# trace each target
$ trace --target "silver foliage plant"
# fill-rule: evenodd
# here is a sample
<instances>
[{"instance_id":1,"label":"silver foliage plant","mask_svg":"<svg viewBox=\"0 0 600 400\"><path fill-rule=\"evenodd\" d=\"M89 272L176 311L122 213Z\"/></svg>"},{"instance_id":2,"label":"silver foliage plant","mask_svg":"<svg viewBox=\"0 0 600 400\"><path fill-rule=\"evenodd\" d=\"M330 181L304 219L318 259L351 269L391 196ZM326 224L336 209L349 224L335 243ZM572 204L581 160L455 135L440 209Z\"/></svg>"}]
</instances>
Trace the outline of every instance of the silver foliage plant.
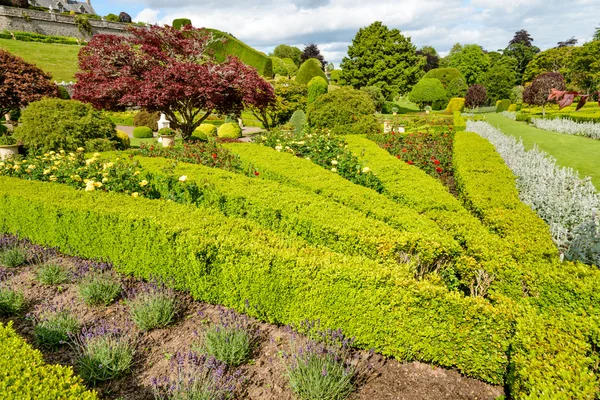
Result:
<instances>
[{"instance_id":1,"label":"silver foliage plant","mask_svg":"<svg viewBox=\"0 0 600 400\"><path fill-rule=\"evenodd\" d=\"M512 111L504 111L500 114L507 118L512 119L510 120L516 121L516 119L517 113Z\"/></svg>"},{"instance_id":2,"label":"silver foliage plant","mask_svg":"<svg viewBox=\"0 0 600 400\"><path fill-rule=\"evenodd\" d=\"M467 121L467 130L489 140L516 177L516 183L520 199L537 213L550 227L553 240L559 249L562 257L600 266L600 226L598 214L600 207L600 197L589 177L581 179L575 170L558 166L555 159L546 153L536 148L526 152L522 142L504 134L486 122Z\"/></svg>"},{"instance_id":3,"label":"silver foliage plant","mask_svg":"<svg viewBox=\"0 0 600 400\"><path fill-rule=\"evenodd\" d=\"M557 132L565 134L589 137L590 138L600 140L600 124L592 122L578 122L565 118L549 119L535 118L531 120L533 125L540 129Z\"/></svg>"}]
</instances>

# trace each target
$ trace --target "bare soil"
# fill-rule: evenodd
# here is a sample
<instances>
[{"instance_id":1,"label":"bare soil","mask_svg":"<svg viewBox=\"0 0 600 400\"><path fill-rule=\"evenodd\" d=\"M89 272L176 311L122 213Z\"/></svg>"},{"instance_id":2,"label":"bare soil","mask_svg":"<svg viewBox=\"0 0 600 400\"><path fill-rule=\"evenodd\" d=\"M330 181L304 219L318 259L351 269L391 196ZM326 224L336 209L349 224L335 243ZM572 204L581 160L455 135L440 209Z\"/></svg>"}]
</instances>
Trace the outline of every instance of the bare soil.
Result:
<instances>
[{"instance_id":1,"label":"bare soil","mask_svg":"<svg viewBox=\"0 0 600 400\"><path fill-rule=\"evenodd\" d=\"M170 367L169 359L179 352L189 350L191 345L198 340L198 333L211 323L217 322L221 307L193 301L188 295L180 293L182 311L175 324L168 328L145 332L139 331L129 320L128 308L122 299L107 307L86 307L79 297L76 283L62 285L58 287L40 285L35 278L36 264L3 271L8 273L4 280L4 284L23 291L28 301L30 312L44 304L68 308L85 327L103 320L126 328L138 338L136 362L131 374L116 381L101 384L95 388L103 399L141 400L154 399L150 383L152 378L167 375ZM380 400L405 399L409 400L448 399L492 400L504 394L504 389L462 376L458 372L417 362L405 363L376 354L361 353L372 367L365 382L358 387L351 399ZM285 377L285 369L280 353L288 349L292 333L289 328L256 322L260 330L260 343L251 361L240 368L247 380L236 398L275 400L294 399ZM75 351L67 344L55 351L40 348L48 364L75 365ZM22 317L12 318L16 330L30 343L34 343L32 318ZM141 288L143 282L127 277L121 277L123 286L127 289ZM59 256L58 262L74 268L74 258ZM9 318L0 318L3 323Z\"/></svg>"}]
</instances>

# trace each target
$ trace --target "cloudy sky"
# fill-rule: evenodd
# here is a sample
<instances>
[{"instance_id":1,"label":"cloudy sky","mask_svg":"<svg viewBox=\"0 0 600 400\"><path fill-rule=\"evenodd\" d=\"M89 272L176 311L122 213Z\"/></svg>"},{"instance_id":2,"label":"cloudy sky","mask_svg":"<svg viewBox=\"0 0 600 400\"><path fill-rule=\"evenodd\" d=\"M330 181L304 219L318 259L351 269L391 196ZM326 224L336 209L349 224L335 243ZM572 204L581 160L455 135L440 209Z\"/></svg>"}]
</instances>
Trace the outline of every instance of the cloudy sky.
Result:
<instances>
[{"instance_id":1,"label":"cloudy sky","mask_svg":"<svg viewBox=\"0 0 600 400\"><path fill-rule=\"evenodd\" d=\"M170 24L174 18L189 17L195 26L214 28L228 32L255 48L267 53L280 43L301 47L310 41L318 44L326 59L338 65L359 28L366 26L375 21L381 21L390 28L397 28L410 37L416 46L432 45L443 55L457 42L463 44L476 43L491 51L504 48L517 30L526 29L534 39L534 44L543 49L554 47L558 41L567 40L573 36L578 39L580 44L591 38L595 27L600 26L600 0L397 0L393 1L329 0L206 0L202 1L186 0L91 0L97 12L102 15L126 11L137 21L162 24Z\"/></svg>"}]
</instances>

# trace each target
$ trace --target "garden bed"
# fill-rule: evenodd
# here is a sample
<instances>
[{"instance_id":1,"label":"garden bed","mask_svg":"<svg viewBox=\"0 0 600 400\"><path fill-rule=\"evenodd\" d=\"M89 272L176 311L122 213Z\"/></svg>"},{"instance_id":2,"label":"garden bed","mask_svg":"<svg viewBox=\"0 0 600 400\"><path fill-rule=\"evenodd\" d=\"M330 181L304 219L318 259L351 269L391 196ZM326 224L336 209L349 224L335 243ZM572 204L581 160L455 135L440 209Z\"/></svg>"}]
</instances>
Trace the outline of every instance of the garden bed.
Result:
<instances>
[{"instance_id":1,"label":"garden bed","mask_svg":"<svg viewBox=\"0 0 600 400\"><path fill-rule=\"evenodd\" d=\"M66 309L85 327L95 326L102 321L123 330L135 338L137 351L131 373L119 379L99 384L96 388L101 398L112 399L153 399L152 384L153 378L167 375L172 367L172 361L179 352L187 352L199 339L199 335L211 325L219 321L224 311L222 307L193 301L187 294L177 293L181 311L176 320L170 327L148 331L141 331L131 322L129 309L123 294L110 306L86 306L79 297L77 278L72 282L53 286L39 284L36 274L42 264L55 263L65 267L74 277L81 277L98 268L111 267L106 264L61 255L54 251L33 246L29 250L29 260L43 260L19 267L2 268L3 284L14 290L22 290L27 302L28 317L1 318L2 323L12 318L16 331L31 343L35 343L33 313L42 309ZM488 385L474 379L464 377L456 372L419 363L404 363L363 351L357 354L363 367L363 375L366 379L358 388L353 398L366 399L494 399L503 394L502 388ZM259 339L251 360L238 368L246 379L237 389L235 398L261 399L294 399L285 375L284 353L289 352L296 335L290 328L252 321L259 330ZM46 362L52 364L75 365L77 354L73 346L63 345L55 351L40 346ZM148 288L148 283L118 275L125 293L134 293ZM236 313L236 318L245 318Z\"/></svg>"}]
</instances>

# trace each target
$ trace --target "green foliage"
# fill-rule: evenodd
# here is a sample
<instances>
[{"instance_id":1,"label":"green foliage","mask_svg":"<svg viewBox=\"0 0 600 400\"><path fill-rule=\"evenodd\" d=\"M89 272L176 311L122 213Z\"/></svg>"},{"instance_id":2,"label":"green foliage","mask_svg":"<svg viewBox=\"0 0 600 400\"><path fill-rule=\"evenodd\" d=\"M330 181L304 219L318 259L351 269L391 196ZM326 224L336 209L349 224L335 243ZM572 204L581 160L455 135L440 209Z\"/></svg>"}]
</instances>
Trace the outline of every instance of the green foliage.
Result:
<instances>
[{"instance_id":1,"label":"green foliage","mask_svg":"<svg viewBox=\"0 0 600 400\"><path fill-rule=\"evenodd\" d=\"M414 103L418 104L422 108L426 105L431 105L438 101L444 101L447 96L446 92L442 84L438 79L432 78L423 78L415 85L409 95L409 100Z\"/></svg>"},{"instance_id":2,"label":"green foliage","mask_svg":"<svg viewBox=\"0 0 600 400\"><path fill-rule=\"evenodd\" d=\"M466 122L460 111L453 111L453 123L455 132L464 131L466 128Z\"/></svg>"},{"instance_id":3,"label":"green foliage","mask_svg":"<svg viewBox=\"0 0 600 400\"><path fill-rule=\"evenodd\" d=\"M68 91L62 86L57 86L58 90L58 97L61 99L66 100L70 100L71 98Z\"/></svg>"},{"instance_id":4,"label":"green foliage","mask_svg":"<svg viewBox=\"0 0 600 400\"><path fill-rule=\"evenodd\" d=\"M14 290L0 285L0 316L14 316L18 315L26 309L27 305L24 295L21 291Z\"/></svg>"},{"instance_id":5,"label":"green foliage","mask_svg":"<svg viewBox=\"0 0 600 400\"><path fill-rule=\"evenodd\" d=\"M593 93L600 90L600 64L598 61L598 54L600 54L600 41L591 41L579 47L574 47L572 54L572 64L571 68L572 72L571 76L572 82L578 86L583 93Z\"/></svg>"},{"instance_id":6,"label":"green foliage","mask_svg":"<svg viewBox=\"0 0 600 400\"><path fill-rule=\"evenodd\" d=\"M8 39L12 39L20 41L29 42L54 43L64 44L71 45L80 45L83 43L72 37L57 36L51 35L46 35L37 33L20 31L5 31L0 33L0 38Z\"/></svg>"},{"instance_id":7,"label":"green foliage","mask_svg":"<svg viewBox=\"0 0 600 400\"><path fill-rule=\"evenodd\" d=\"M59 264L50 263L40 266L36 272L36 277L37 281L43 285L57 285L66 283L70 282L70 276L68 270L63 266Z\"/></svg>"},{"instance_id":8,"label":"green foliage","mask_svg":"<svg viewBox=\"0 0 600 400\"><path fill-rule=\"evenodd\" d=\"M326 80L320 76L316 76L308 82L308 95L307 104L311 104L321 95L327 93L328 89L328 84Z\"/></svg>"},{"instance_id":9,"label":"green foliage","mask_svg":"<svg viewBox=\"0 0 600 400\"><path fill-rule=\"evenodd\" d=\"M342 83L342 70L336 70L338 69L331 71L330 76L330 80L331 84L336 85L341 85Z\"/></svg>"},{"instance_id":10,"label":"green foliage","mask_svg":"<svg viewBox=\"0 0 600 400\"><path fill-rule=\"evenodd\" d=\"M571 82L571 75L573 47L569 46L552 48L536 54L533 58L527 65L522 78L523 83L532 82L534 78L544 73L551 72L560 72L565 78L568 84Z\"/></svg>"},{"instance_id":11,"label":"green foliage","mask_svg":"<svg viewBox=\"0 0 600 400\"><path fill-rule=\"evenodd\" d=\"M111 22L120 22L119 16L115 14L111 13L110 13L105 16L105 20Z\"/></svg>"},{"instance_id":12,"label":"green foliage","mask_svg":"<svg viewBox=\"0 0 600 400\"><path fill-rule=\"evenodd\" d=\"M133 133L134 138L144 139L149 138L154 138L153 134L152 129L146 126L139 126L134 128Z\"/></svg>"},{"instance_id":13,"label":"green foliage","mask_svg":"<svg viewBox=\"0 0 600 400\"><path fill-rule=\"evenodd\" d=\"M311 58L305 61L300 67L296 75L295 79L297 83L306 85L315 77L320 77L327 82L327 78L321 67L321 64L319 60Z\"/></svg>"},{"instance_id":14,"label":"green foliage","mask_svg":"<svg viewBox=\"0 0 600 400\"><path fill-rule=\"evenodd\" d=\"M282 237L245 219L227 217L212 209L97 192L91 194L60 185L0 177L0 230L6 232L17 231L32 240L76 252L81 256L108 259L118 266L120 272L146 278L151 276L168 278L177 289L188 289L194 298L231 307L270 322L287 323L320 319L325 327L339 327L349 335L356 336L361 346L378 348L381 353L408 360L435 361L438 365L453 366L465 374L498 384L502 383L508 360L506 353L511 323L504 314L484 300L462 296L428 281L415 281L401 264L375 262L362 257L350 257L313 247L290 236ZM426 339L442 335L447 339L433 341ZM394 304L383 309L380 304ZM186 215L184 220L173 215Z\"/></svg>"},{"instance_id":15,"label":"green foliage","mask_svg":"<svg viewBox=\"0 0 600 400\"><path fill-rule=\"evenodd\" d=\"M516 82L523 82L523 75L529 62L541 51L538 47L525 44L521 43L513 43L508 46L503 52L503 56L512 58L516 60L515 73L516 71Z\"/></svg>"},{"instance_id":16,"label":"green foliage","mask_svg":"<svg viewBox=\"0 0 600 400\"><path fill-rule=\"evenodd\" d=\"M91 306L104 305L108 305L118 298L122 290L120 282L109 272L93 272L87 274L81 281L78 286L79 294L85 304Z\"/></svg>"},{"instance_id":17,"label":"green foliage","mask_svg":"<svg viewBox=\"0 0 600 400\"><path fill-rule=\"evenodd\" d=\"M12 268L19 267L23 265L27 262L27 251L21 246L15 245L0 250L0 265L5 267Z\"/></svg>"},{"instance_id":18,"label":"green foliage","mask_svg":"<svg viewBox=\"0 0 600 400\"><path fill-rule=\"evenodd\" d=\"M116 147L121 150L125 150L131 147L131 143L129 135L123 131L117 129L116 132L116 138L120 144Z\"/></svg>"},{"instance_id":19,"label":"green foliage","mask_svg":"<svg viewBox=\"0 0 600 400\"><path fill-rule=\"evenodd\" d=\"M15 129L14 136L30 150L51 151L63 150L72 151L80 147L85 147L88 141L99 139L115 140L115 126L113 122L91 106L74 100L44 99L31 104L23 111L19 122L19 126Z\"/></svg>"},{"instance_id":20,"label":"green foliage","mask_svg":"<svg viewBox=\"0 0 600 400\"><path fill-rule=\"evenodd\" d=\"M0 322L0 349L3 356L0 359L0 393L7 399L28 398L76 400L94 400L98 398L94 391L88 391L79 377L75 376L71 367L44 364L42 353L38 350L34 349L23 339L19 337L12 327L12 321L5 325Z\"/></svg>"},{"instance_id":21,"label":"green foliage","mask_svg":"<svg viewBox=\"0 0 600 400\"><path fill-rule=\"evenodd\" d=\"M236 139L242 137L242 130L237 122L229 122L219 126L217 134L219 138Z\"/></svg>"},{"instance_id":22,"label":"green foliage","mask_svg":"<svg viewBox=\"0 0 600 400\"><path fill-rule=\"evenodd\" d=\"M300 66L301 62L301 56L302 52L299 48L283 44L277 46L274 50L272 55L279 58L284 59L290 59L296 66L296 68Z\"/></svg>"},{"instance_id":23,"label":"green foliage","mask_svg":"<svg viewBox=\"0 0 600 400\"><path fill-rule=\"evenodd\" d=\"M81 33L85 36L92 36L92 26L90 22L89 23L90 15L78 14L74 16L74 22L78 29L80 33Z\"/></svg>"},{"instance_id":24,"label":"green foliage","mask_svg":"<svg viewBox=\"0 0 600 400\"><path fill-rule=\"evenodd\" d=\"M369 94L373 101L375 108L376 112L382 112L383 105L385 104L385 98L382 91L380 87L376 86L368 86L366 87L362 87L360 90L365 92Z\"/></svg>"},{"instance_id":25,"label":"green foliage","mask_svg":"<svg viewBox=\"0 0 600 400\"><path fill-rule=\"evenodd\" d=\"M165 128L161 128L157 133L159 137L162 136L174 136L176 135L176 131L173 129L166 127Z\"/></svg>"},{"instance_id":26,"label":"green foliage","mask_svg":"<svg viewBox=\"0 0 600 400\"><path fill-rule=\"evenodd\" d=\"M179 310L178 300L173 292L162 288L151 288L148 290L144 290L138 293L133 299L128 301L128 305L132 320L139 329L146 331L158 328L163 328L173 323Z\"/></svg>"},{"instance_id":27,"label":"green foliage","mask_svg":"<svg viewBox=\"0 0 600 400\"><path fill-rule=\"evenodd\" d=\"M298 83L293 79L285 78L281 78L270 82L273 84L276 97L276 101L274 105L266 109L258 109L254 107L250 107L250 111L262 124L264 128L268 130L288 122L292 115L297 110L305 110L307 99L307 85Z\"/></svg>"},{"instance_id":28,"label":"green foliage","mask_svg":"<svg viewBox=\"0 0 600 400\"><path fill-rule=\"evenodd\" d=\"M405 37L398 29L390 29L378 21L366 27L360 28L348 49L347 55L339 66L342 70L342 79L348 84L358 89L367 86L377 86L381 88L385 97L390 100L394 95L407 93L416 84L423 74L422 70L426 60L417 54L416 48L411 42L410 38Z\"/></svg>"},{"instance_id":29,"label":"green foliage","mask_svg":"<svg viewBox=\"0 0 600 400\"><path fill-rule=\"evenodd\" d=\"M158 122L160 118L160 112L150 112L145 110L141 110L134 115L133 121L133 125L137 127L145 126L151 128L152 131L158 131Z\"/></svg>"},{"instance_id":30,"label":"green foliage","mask_svg":"<svg viewBox=\"0 0 600 400\"><path fill-rule=\"evenodd\" d=\"M109 333L95 335L88 338L79 339L77 346L78 353L77 364L78 372L85 381L93 385L98 383L115 379L123 376L129 373L134 363L135 347L131 340L114 332L107 332Z\"/></svg>"},{"instance_id":31,"label":"green foliage","mask_svg":"<svg viewBox=\"0 0 600 400\"><path fill-rule=\"evenodd\" d=\"M79 321L73 316L69 310L63 310L52 313L45 313L41 316L41 320L34 325L34 330L33 332L36 343L39 345L53 349L58 347L63 344L69 342L72 336L78 333L80 326Z\"/></svg>"},{"instance_id":32,"label":"green foliage","mask_svg":"<svg viewBox=\"0 0 600 400\"><path fill-rule=\"evenodd\" d=\"M374 116L375 108L370 95L364 92L347 87L344 87L321 96L313 103L308 106L308 122L311 127L328 129L335 134L364 134L375 133L380 129Z\"/></svg>"},{"instance_id":33,"label":"green foliage","mask_svg":"<svg viewBox=\"0 0 600 400\"><path fill-rule=\"evenodd\" d=\"M215 125L206 123L203 123L198 126L192 136L192 139L196 138L202 140L206 141L209 137L213 137L217 136L217 133L218 129Z\"/></svg>"},{"instance_id":34,"label":"green foliage","mask_svg":"<svg viewBox=\"0 0 600 400\"><path fill-rule=\"evenodd\" d=\"M449 113L454 114L455 111L462 112L464 108L465 104L465 99L463 98L452 98L449 103L446 109L446 113Z\"/></svg>"},{"instance_id":35,"label":"green foliage","mask_svg":"<svg viewBox=\"0 0 600 400\"><path fill-rule=\"evenodd\" d=\"M456 78L451 81L448 85L446 89L447 96L449 99L456 98L464 98L468 90L468 86L463 78Z\"/></svg>"},{"instance_id":36,"label":"green foliage","mask_svg":"<svg viewBox=\"0 0 600 400\"><path fill-rule=\"evenodd\" d=\"M272 78L274 74L273 71L273 61L263 53L256 50L230 35L224 32L214 29L207 29L207 31L212 34L215 39L220 39L213 42L210 47L214 51L214 55L217 61L222 62L226 60L228 56L234 56L238 58L244 63L257 69L260 75L266 78Z\"/></svg>"},{"instance_id":37,"label":"green foliage","mask_svg":"<svg viewBox=\"0 0 600 400\"><path fill-rule=\"evenodd\" d=\"M510 112L517 112L517 106L516 104L512 104L508 107L507 111Z\"/></svg>"},{"instance_id":38,"label":"green foliage","mask_svg":"<svg viewBox=\"0 0 600 400\"><path fill-rule=\"evenodd\" d=\"M428 78L437 79L441 82L445 89L448 89L449 85L455 80L459 79L465 82L465 78L458 69L454 68L438 68L428 71L422 78Z\"/></svg>"},{"instance_id":39,"label":"green foliage","mask_svg":"<svg viewBox=\"0 0 600 400\"><path fill-rule=\"evenodd\" d=\"M287 76L290 78L296 76L298 70L298 66L295 63L291 58L285 58L282 60L283 62L287 72Z\"/></svg>"},{"instance_id":40,"label":"green foliage","mask_svg":"<svg viewBox=\"0 0 600 400\"><path fill-rule=\"evenodd\" d=\"M290 119L289 123L293 126L294 126L294 130L296 134L300 134L303 130L307 123L307 117L303 110L296 110Z\"/></svg>"},{"instance_id":41,"label":"green foliage","mask_svg":"<svg viewBox=\"0 0 600 400\"><path fill-rule=\"evenodd\" d=\"M450 55L449 66L460 71L465 78L468 85L480 83L483 79L485 73L489 67L489 60L484 53L482 48L478 45L474 44L461 46L456 52Z\"/></svg>"},{"instance_id":42,"label":"green foliage","mask_svg":"<svg viewBox=\"0 0 600 400\"><path fill-rule=\"evenodd\" d=\"M180 30L184 27L188 25L192 25L192 23L190 19L186 18L180 18L178 19L174 19L172 23L173 28Z\"/></svg>"},{"instance_id":43,"label":"green foliage","mask_svg":"<svg viewBox=\"0 0 600 400\"><path fill-rule=\"evenodd\" d=\"M510 98L512 95L512 90L515 84L515 71L506 64L501 63L497 63L488 70L484 76L482 83L485 87L489 104L493 104L496 100Z\"/></svg>"},{"instance_id":44,"label":"green foliage","mask_svg":"<svg viewBox=\"0 0 600 400\"><path fill-rule=\"evenodd\" d=\"M498 100L496 103L496 112L499 113L504 112L502 111L507 111L511 104L511 101L508 99L504 99L502 100Z\"/></svg>"},{"instance_id":45,"label":"green foliage","mask_svg":"<svg viewBox=\"0 0 600 400\"><path fill-rule=\"evenodd\" d=\"M273 65L273 72L275 76L288 76L288 73L286 65L283 60L277 57L269 57L272 61Z\"/></svg>"}]
</instances>

